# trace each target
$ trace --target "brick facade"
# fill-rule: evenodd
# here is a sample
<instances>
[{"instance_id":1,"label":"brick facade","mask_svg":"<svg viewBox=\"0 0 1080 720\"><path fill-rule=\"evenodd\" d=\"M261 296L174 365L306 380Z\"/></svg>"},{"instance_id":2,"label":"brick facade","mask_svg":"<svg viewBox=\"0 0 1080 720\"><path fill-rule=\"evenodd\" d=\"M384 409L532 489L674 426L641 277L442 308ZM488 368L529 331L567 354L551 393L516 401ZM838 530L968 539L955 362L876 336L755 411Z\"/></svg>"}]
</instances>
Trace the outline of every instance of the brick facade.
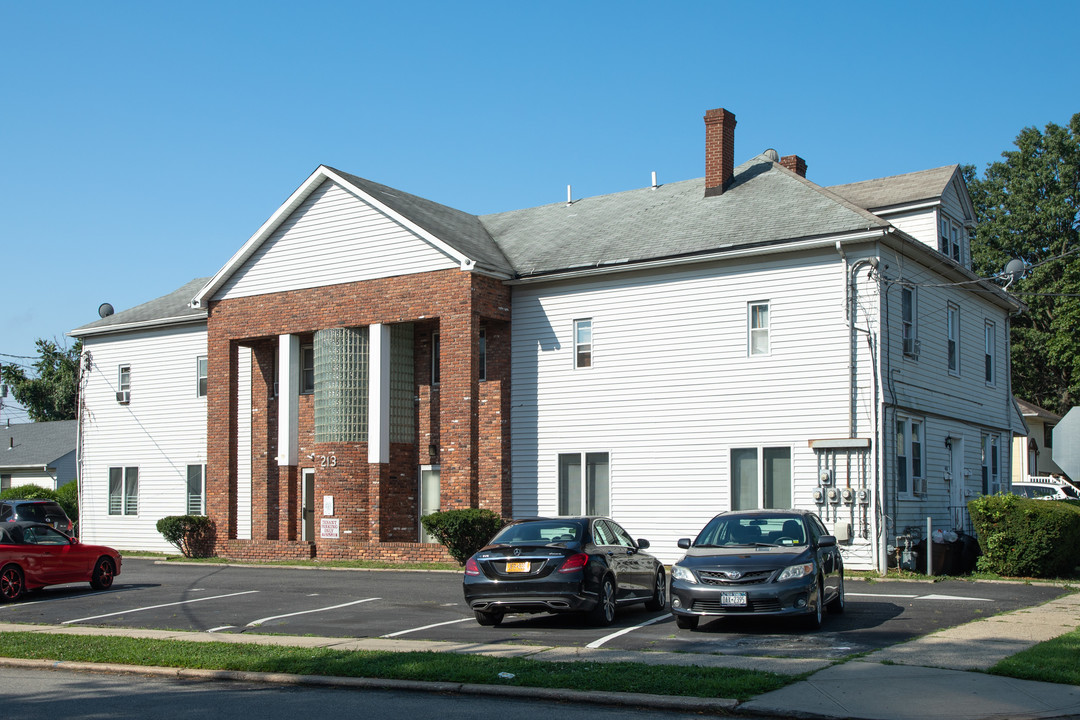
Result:
<instances>
[{"instance_id":1,"label":"brick facade","mask_svg":"<svg viewBox=\"0 0 1080 720\"><path fill-rule=\"evenodd\" d=\"M469 271L440 271L211 302L208 321L208 371L207 512L217 526L217 553L229 557L266 560L300 558L449 560L443 546L419 542L419 465L440 465L441 509L484 507L509 517L511 509L509 436L510 346L510 291L501 281ZM308 344L317 330L370 325L414 324L415 437L410 443L392 442L389 463L369 464L367 443L315 443L313 395L299 396L299 458L297 466L278 466L278 400L274 394L278 335L295 334ZM252 540L237 540L237 367L240 347L252 350ZM307 468L314 469L314 530L310 539L304 539L302 478ZM339 538L325 539L319 536L325 497L333 497L333 518L338 521ZM431 383L433 333L440 338L440 383ZM479 334L483 327L486 341L486 380L479 381Z\"/></svg>"}]
</instances>

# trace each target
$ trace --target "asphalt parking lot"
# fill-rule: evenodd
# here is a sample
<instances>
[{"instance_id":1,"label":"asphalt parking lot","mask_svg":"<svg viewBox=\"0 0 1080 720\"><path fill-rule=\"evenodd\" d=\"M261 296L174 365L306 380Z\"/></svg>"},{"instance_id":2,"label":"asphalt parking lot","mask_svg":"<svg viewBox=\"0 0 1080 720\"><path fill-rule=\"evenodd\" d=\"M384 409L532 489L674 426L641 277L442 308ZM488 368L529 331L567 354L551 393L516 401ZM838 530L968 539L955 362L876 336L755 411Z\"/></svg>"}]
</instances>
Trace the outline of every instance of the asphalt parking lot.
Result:
<instances>
[{"instance_id":1,"label":"asphalt parking lot","mask_svg":"<svg viewBox=\"0 0 1080 720\"><path fill-rule=\"evenodd\" d=\"M159 563L149 559L125 558L121 575L111 590L97 593L86 584L58 586L31 593L18 602L0 605L0 622L147 628L235 633L265 633L343 637L395 637L403 639L589 647L791 657L835 658L886 647L927 633L1007 611L1041 604L1065 593L1059 586L960 581L924 582L847 580L847 612L828 616L822 630L810 633L796 624L761 618L703 622L697 631L679 630L667 612L647 612L639 605L620 610L612 627L597 628L575 615L509 615L500 627L478 627L463 600L459 572L356 571Z\"/></svg>"}]
</instances>

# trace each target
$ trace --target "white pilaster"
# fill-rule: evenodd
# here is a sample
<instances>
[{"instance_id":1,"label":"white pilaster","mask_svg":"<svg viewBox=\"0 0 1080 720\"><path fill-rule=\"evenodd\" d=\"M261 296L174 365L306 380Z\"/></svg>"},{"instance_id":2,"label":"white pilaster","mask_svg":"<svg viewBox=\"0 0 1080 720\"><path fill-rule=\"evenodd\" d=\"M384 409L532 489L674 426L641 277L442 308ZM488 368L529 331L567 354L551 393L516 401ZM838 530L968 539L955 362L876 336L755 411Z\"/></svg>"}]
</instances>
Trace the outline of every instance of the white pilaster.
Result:
<instances>
[{"instance_id":1,"label":"white pilaster","mask_svg":"<svg viewBox=\"0 0 1080 720\"><path fill-rule=\"evenodd\" d=\"M369 326L369 392L368 463L389 463L390 441L390 326L383 324L377 324Z\"/></svg>"},{"instance_id":2,"label":"white pilaster","mask_svg":"<svg viewBox=\"0 0 1080 720\"><path fill-rule=\"evenodd\" d=\"M277 461L280 466L298 465L299 415L300 340L298 335L281 335L279 338L277 382L278 386L278 452Z\"/></svg>"}]
</instances>

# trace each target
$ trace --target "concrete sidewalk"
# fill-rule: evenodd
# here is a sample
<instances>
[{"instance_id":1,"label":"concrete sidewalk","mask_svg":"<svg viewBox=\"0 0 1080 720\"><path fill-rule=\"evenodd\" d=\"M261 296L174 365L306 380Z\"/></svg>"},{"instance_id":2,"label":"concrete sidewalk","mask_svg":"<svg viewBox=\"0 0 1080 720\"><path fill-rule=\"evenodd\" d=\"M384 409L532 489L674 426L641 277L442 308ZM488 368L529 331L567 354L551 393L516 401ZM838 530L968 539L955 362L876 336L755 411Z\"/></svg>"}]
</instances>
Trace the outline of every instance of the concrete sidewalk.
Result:
<instances>
[{"instance_id":1,"label":"concrete sidewalk","mask_svg":"<svg viewBox=\"0 0 1080 720\"><path fill-rule=\"evenodd\" d=\"M0 665L48 667L222 679L346 687L372 687L562 699L731 715L888 720L963 720L1080 717L1080 687L998 677L981 672L1007 656L1080 627L1080 594L1071 594L1044 604L952 628L836 666L824 660L627 651L570 647L495 645L368 638L297 637L88 627L0 624L0 631L37 632L83 635L112 635L179 640L334 648L342 650L436 651L553 661L635 662L644 664L744 668L787 674L813 673L807 679L742 703L729 699L682 698L626 693L553 691L533 688L419 682L206 671L15 660L1 661Z\"/></svg>"}]
</instances>

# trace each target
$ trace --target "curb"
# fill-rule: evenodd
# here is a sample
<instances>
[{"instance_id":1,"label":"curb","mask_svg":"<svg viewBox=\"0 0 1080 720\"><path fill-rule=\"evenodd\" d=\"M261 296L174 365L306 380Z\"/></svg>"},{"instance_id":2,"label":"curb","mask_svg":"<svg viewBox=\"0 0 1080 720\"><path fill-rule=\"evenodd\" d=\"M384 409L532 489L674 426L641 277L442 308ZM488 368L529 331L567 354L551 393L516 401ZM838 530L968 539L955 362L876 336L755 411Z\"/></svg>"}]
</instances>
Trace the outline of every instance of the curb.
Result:
<instances>
[{"instance_id":1,"label":"curb","mask_svg":"<svg viewBox=\"0 0 1080 720\"><path fill-rule=\"evenodd\" d=\"M0 658L0 667L149 676L190 680L243 682L282 685L363 690L400 690L418 692L488 696L575 702L609 706L634 707L695 712L733 712L740 702L732 699L689 697L603 691L585 691L545 688L370 678L344 677L239 671L196 669L30 659Z\"/></svg>"}]
</instances>

